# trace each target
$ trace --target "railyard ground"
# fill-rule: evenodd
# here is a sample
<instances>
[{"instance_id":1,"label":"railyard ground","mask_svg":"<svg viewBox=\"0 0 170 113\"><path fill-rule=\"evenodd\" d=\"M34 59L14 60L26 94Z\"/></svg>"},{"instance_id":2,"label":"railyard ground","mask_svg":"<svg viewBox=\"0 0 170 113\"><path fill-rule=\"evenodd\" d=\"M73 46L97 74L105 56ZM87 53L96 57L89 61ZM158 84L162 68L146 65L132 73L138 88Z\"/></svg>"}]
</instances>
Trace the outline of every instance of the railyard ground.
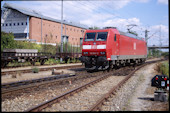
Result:
<instances>
[{"instance_id":1,"label":"railyard ground","mask_svg":"<svg viewBox=\"0 0 170 113\"><path fill-rule=\"evenodd\" d=\"M153 78L156 74L160 74L157 71L157 63L153 64L151 64L147 66L146 66L135 73L136 74L134 75L139 77L137 84L135 84L135 91L134 89L130 97L130 98L127 99L127 104L120 109L116 109L119 111L169 111L169 92L168 95L168 102L165 102L153 101L155 88L153 87L151 87L151 82L152 76ZM36 75L36 79L39 76L43 77L48 76L52 76L51 73L51 71L46 71L48 72L40 72L35 74L31 73L27 73L24 75L19 75L15 78L12 78L11 75L10 75L5 78L1 77L1 84L2 82L3 81L12 81L25 80L29 79L34 76L35 77ZM118 101L122 101L120 98ZM128 90L128 86L126 89ZM131 80L134 81L136 80ZM65 71L64 69L63 71Z\"/></svg>"},{"instance_id":2,"label":"railyard ground","mask_svg":"<svg viewBox=\"0 0 170 113\"><path fill-rule=\"evenodd\" d=\"M127 111L169 111L169 91L168 94L168 102L166 102L154 101L154 92L156 89L155 87L151 87L151 81L152 77L153 77L157 74L161 74L159 73L158 73L156 67L157 69L157 63L153 64L152 64L143 68L135 74L140 76L139 83L138 83L136 88L134 92L131 96L131 97L128 101L127 105L124 110Z\"/></svg>"}]
</instances>

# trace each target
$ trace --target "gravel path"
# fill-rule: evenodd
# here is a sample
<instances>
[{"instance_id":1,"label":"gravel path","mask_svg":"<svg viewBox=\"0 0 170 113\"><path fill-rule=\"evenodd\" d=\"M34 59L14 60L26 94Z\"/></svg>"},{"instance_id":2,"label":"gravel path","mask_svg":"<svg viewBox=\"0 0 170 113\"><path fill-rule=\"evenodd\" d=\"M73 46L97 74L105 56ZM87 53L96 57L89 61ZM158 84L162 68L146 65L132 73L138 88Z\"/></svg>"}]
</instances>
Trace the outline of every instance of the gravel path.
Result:
<instances>
[{"instance_id":1,"label":"gravel path","mask_svg":"<svg viewBox=\"0 0 170 113\"><path fill-rule=\"evenodd\" d=\"M154 101L154 92L156 89L155 87L151 87L151 79L157 74L158 74L155 69L156 69L156 64L154 64L147 66L142 72L142 70L138 72L138 75L143 75L141 79L140 85L139 83L138 86L135 91L131 99L130 98L129 107L127 110L132 111L168 111L169 109L168 104L169 104L168 102L164 102Z\"/></svg>"},{"instance_id":2,"label":"gravel path","mask_svg":"<svg viewBox=\"0 0 170 113\"><path fill-rule=\"evenodd\" d=\"M169 102L158 102L152 101L153 96L154 98L154 94L155 88L151 87L150 82L151 78L157 74L156 69L155 71L156 62L155 64L151 64L137 71L134 76L129 79L125 84L116 94L117 95L112 95L109 99L109 101L105 102L101 109L103 111L168 111L169 109ZM39 104L53 98L56 96L68 91L74 88L84 84L92 80L97 79L94 77L85 79L81 80L78 80L69 84L60 85L39 91L31 92L26 93L21 96L1 102L1 110L6 112L13 111L22 111L27 110L27 109ZM95 92L100 92L98 93L104 92L107 85L103 86L99 86L104 88L102 88ZM75 110L77 109L80 110L84 110L88 107L85 104L84 106L77 108L73 109ZM62 106L60 110L72 110L71 108L66 109L65 105L60 105ZM80 100L82 96L85 97L80 93L79 97L77 94L77 100ZM94 94L90 92L94 89L90 89L92 90L85 93L92 96ZM114 84L114 83L112 79L108 79L112 82L109 82ZM80 104L82 103L78 103L76 104Z\"/></svg>"},{"instance_id":3,"label":"gravel path","mask_svg":"<svg viewBox=\"0 0 170 113\"><path fill-rule=\"evenodd\" d=\"M116 95L112 95L108 100L110 101L105 102L101 109L101 111L168 111L169 109L169 102L159 102L153 101L155 88L153 87L151 87L151 79L157 74L158 74L155 69L156 67L156 63L154 64L150 64L139 70L134 74L134 76L129 79L122 88L117 91Z\"/></svg>"},{"instance_id":4,"label":"gravel path","mask_svg":"<svg viewBox=\"0 0 170 113\"><path fill-rule=\"evenodd\" d=\"M124 76L111 76L106 79L101 81L96 84L91 86L76 94L61 101L60 102L53 105L49 108L47 108L44 110L42 111L87 111L91 106L97 102L97 100L101 98L104 94L108 93L109 90L115 86L122 80L126 77Z\"/></svg>"},{"instance_id":5,"label":"gravel path","mask_svg":"<svg viewBox=\"0 0 170 113\"><path fill-rule=\"evenodd\" d=\"M147 111L146 107L151 105L151 103L145 100L149 99L148 100L151 98L153 98L154 94L153 96L154 93L154 90L152 90L153 92L150 94L146 94L146 92L145 92L147 89L151 84L151 79L157 74L155 70L154 71L155 65L156 64L152 64L152 65L147 66L142 70L140 70L137 74L137 76L143 75L141 77L141 81L136 88L136 89L131 99L130 98L129 106L128 110L133 111ZM154 87L153 89L155 89Z\"/></svg>"}]
</instances>

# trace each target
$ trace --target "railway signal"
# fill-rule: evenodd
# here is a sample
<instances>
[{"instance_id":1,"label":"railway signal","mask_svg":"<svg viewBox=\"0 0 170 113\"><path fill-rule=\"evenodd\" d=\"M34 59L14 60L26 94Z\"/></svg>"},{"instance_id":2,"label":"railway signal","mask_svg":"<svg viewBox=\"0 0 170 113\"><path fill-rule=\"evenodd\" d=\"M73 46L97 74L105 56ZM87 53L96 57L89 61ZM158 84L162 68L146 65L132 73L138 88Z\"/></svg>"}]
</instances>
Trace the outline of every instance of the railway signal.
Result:
<instances>
[{"instance_id":1,"label":"railway signal","mask_svg":"<svg viewBox=\"0 0 170 113\"><path fill-rule=\"evenodd\" d=\"M168 100L167 97L167 92L165 92L169 90L169 80L168 76L164 75L157 75L153 77L151 81L151 86L156 87L157 88L155 92L154 93L154 100L157 101L163 101L164 102Z\"/></svg>"}]
</instances>

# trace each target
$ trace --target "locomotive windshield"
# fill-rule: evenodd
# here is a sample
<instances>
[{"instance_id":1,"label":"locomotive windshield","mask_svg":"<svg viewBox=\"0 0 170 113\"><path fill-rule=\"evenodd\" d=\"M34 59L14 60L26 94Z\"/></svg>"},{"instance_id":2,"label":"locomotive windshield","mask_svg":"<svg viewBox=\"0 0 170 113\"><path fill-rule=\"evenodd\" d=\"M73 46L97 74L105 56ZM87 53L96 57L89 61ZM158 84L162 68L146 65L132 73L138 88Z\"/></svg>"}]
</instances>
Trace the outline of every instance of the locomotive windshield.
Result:
<instances>
[{"instance_id":1,"label":"locomotive windshield","mask_svg":"<svg viewBox=\"0 0 170 113\"><path fill-rule=\"evenodd\" d=\"M105 32L98 32L97 35L96 41L106 41L107 37L107 34L109 33Z\"/></svg>"},{"instance_id":2,"label":"locomotive windshield","mask_svg":"<svg viewBox=\"0 0 170 113\"><path fill-rule=\"evenodd\" d=\"M95 39L95 37L96 33L86 33L85 37L85 41L94 41Z\"/></svg>"},{"instance_id":3,"label":"locomotive windshield","mask_svg":"<svg viewBox=\"0 0 170 113\"><path fill-rule=\"evenodd\" d=\"M108 32L97 32L96 42L97 41L106 41ZM85 37L85 41L95 41L95 37L96 33L86 33Z\"/></svg>"}]
</instances>

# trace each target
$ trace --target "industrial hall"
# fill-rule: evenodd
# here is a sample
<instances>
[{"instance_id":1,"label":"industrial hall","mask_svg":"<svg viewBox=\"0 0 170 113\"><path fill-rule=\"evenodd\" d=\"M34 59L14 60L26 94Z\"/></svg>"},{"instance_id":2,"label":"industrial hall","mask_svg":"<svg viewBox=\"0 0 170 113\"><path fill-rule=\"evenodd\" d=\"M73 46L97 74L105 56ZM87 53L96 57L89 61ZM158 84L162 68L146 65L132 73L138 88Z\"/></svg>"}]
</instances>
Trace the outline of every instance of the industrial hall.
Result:
<instances>
[{"instance_id":1,"label":"industrial hall","mask_svg":"<svg viewBox=\"0 0 170 113\"><path fill-rule=\"evenodd\" d=\"M49 44L53 45L60 44L61 42L61 20L60 20L45 16L38 12L34 10L19 6L15 4L9 3L5 3L1 9L1 31L8 33L12 32L14 35L14 40L16 40L20 41L24 40L37 43L38 44ZM63 38L63 42L69 42L71 45L76 46L80 46L80 45L82 41L85 30L88 29L88 26L76 23L65 21L67 20L64 20L62 21L63 25L63 29L62 34Z\"/></svg>"}]
</instances>

